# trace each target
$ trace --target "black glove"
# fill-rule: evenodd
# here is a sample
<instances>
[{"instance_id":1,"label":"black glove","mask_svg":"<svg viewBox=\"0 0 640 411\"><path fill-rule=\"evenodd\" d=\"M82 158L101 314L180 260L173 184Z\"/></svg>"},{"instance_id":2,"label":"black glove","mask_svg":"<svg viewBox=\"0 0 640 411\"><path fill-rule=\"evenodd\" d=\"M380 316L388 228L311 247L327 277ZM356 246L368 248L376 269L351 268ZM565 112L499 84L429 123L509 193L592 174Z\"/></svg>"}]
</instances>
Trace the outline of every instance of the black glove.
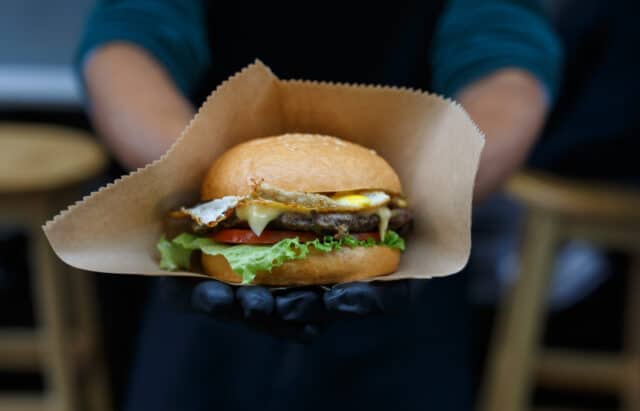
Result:
<instances>
[{"instance_id":1,"label":"black glove","mask_svg":"<svg viewBox=\"0 0 640 411\"><path fill-rule=\"evenodd\" d=\"M281 289L271 289L259 286L232 286L213 280L200 281L196 283L190 279L166 277L163 281L171 301L190 301L193 308L219 319L233 321L242 321L252 328L273 335L303 342L309 341L320 333L322 329L333 321L400 312L409 305L410 293L409 280L385 282L359 282L340 284L330 287L319 286Z\"/></svg>"}]
</instances>

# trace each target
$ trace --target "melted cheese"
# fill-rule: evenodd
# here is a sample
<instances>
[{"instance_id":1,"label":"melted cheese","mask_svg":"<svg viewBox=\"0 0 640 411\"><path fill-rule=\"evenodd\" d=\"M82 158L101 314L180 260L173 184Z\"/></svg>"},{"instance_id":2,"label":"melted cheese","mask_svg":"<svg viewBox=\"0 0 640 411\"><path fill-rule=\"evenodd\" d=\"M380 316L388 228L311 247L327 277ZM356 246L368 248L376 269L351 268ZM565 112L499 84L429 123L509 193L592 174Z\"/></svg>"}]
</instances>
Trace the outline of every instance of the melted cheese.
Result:
<instances>
[{"instance_id":1,"label":"melted cheese","mask_svg":"<svg viewBox=\"0 0 640 411\"><path fill-rule=\"evenodd\" d=\"M392 214L388 207L381 207L374 212L379 216L379 230L380 240L384 242L385 235L387 231L390 218Z\"/></svg>"},{"instance_id":2,"label":"melted cheese","mask_svg":"<svg viewBox=\"0 0 640 411\"><path fill-rule=\"evenodd\" d=\"M279 216L283 212L276 208L267 206L257 203L250 203L236 208L236 214L239 219L246 221L253 232L259 237L268 224Z\"/></svg>"}]
</instances>

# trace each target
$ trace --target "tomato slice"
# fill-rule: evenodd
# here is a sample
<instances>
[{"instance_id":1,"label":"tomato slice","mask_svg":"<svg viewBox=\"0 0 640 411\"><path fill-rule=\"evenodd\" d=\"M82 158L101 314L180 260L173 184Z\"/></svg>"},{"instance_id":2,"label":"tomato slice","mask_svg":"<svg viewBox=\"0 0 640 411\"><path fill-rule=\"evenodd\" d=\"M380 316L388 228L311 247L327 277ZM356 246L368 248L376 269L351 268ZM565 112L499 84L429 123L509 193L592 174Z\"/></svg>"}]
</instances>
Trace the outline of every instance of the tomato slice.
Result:
<instances>
[{"instance_id":1,"label":"tomato slice","mask_svg":"<svg viewBox=\"0 0 640 411\"><path fill-rule=\"evenodd\" d=\"M287 231L273 230L264 230L260 236L256 236L251 229L224 229L211 234L211 239L218 242L225 243L240 244L244 243L249 244L274 244L284 239L298 237L300 241L304 242L313 240L318 237L314 233L308 232Z\"/></svg>"},{"instance_id":2,"label":"tomato slice","mask_svg":"<svg viewBox=\"0 0 640 411\"><path fill-rule=\"evenodd\" d=\"M223 229L210 235L211 239L217 242L235 244L274 244L284 239L297 237L302 242L312 241L317 238L322 237L311 232L276 230L265 230L260 236L256 236L250 229ZM371 238L375 241L379 241L379 233L369 232L371 233L352 233L351 236L359 240L365 240Z\"/></svg>"}]
</instances>

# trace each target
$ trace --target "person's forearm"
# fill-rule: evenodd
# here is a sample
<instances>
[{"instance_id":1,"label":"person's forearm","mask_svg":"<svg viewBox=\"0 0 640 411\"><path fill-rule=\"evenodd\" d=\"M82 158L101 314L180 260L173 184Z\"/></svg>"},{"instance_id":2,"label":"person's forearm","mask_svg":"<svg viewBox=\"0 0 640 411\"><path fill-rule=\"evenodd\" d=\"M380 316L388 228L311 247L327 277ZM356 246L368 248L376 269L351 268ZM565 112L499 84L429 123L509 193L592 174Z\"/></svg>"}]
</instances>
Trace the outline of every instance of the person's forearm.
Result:
<instances>
[{"instance_id":1,"label":"person's forearm","mask_svg":"<svg viewBox=\"0 0 640 411\"><path fill-rule=\"evenodd\" d=\"M486 136L486 143L481 157L474 194L474 201L481 200L494 191L523 163L529 151L542 129L547 111L546 97L540 83L532 76L523 70L507 69L499 71L476 82L465 88L457 97L459 101Z\"/></svg>"},{"instance_id":2,"label":"person's forearm","mask_svg":"<svg viewBox=\"0 0 640 411\"><path fill-rule=\"evenodd\" d=\"M90 115L95 128L104 139L119 161L128 169L136 169L160 157L179 136L194 114L194 108L190 103L179 91L161 65L142 49L126 43L112 43L94 51L87 59L83 67L83 73L87 88Z\"/></svg>"}]
</instances>

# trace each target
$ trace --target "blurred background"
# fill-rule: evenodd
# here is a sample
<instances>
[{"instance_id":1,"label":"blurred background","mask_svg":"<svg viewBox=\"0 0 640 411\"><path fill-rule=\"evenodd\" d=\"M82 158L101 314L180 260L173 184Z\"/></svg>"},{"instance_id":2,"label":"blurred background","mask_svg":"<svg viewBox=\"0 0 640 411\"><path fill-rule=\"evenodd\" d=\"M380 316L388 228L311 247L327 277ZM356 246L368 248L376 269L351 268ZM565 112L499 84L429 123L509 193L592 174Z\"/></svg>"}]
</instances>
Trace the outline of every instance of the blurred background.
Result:
<instances>
[{"instance_id":1,"label":"blurred background","mask_svg":"<svg viewBox=\"0 0 640 411\"><path fill-rule=\"evenodd\" d=\"M565 80L558 105L524 172L510 181L506 189L475 211L470 297L473 304L474 372L478 409L487 409L530 385L532 394L527 403L545 409L640 410L640 370L640 301L640 288L635 279L640 273L632 258L638 255L639 199L634 189L639 181L620 181L619 175L638 175L637 157L639 120L624 122L629 118L640 118L636 93L624 101L624 107L614 106L606 96L619 93L621 77L628 91L638 90L638 59L633 46L640 38L638 30L630 24L621 2L546 0L546 9L567 50ZM5 163L0 181L0 347L0 399L7 398L6 410L39 409L41 394L53 387L66 395L78 395L76 376L50 388L50 376L71 375L84 367L90 387L77 409L118 409L124 397L149 282L135 277L82 273L82 284L67 275L34 274L37 269L65 271L38 246L39 225L59 208L121 175L124 171L101 149L82 107L82 97L73 72L72 59L86 17L94 2L87 0L4 0L0 7L0 160ZM67 169L51 171L46 161L37 164L32 174L22 172L43 154L14 140L22 136L45 135L66 134L60 141L84 154L67 159ZM585 150L578 139L593 127L583 121L588 115L611 116L612 121L627 125L613 137L615 142ZM578 143L559 149L557 157L546 156L557 134L576 136ZM579 101L588 102L583 120L568 121ZM511 387L506 376L518 375L526 385ZM109 396L109 405L92 406L94 397ZM61 318L73 317L73 328L60 324ZM611 175L623 188L610 185ZM616 116L624 108L627 118ZM544 175L529 171L544 169Z\"/></svg>"},{"instance_id":2,"label":"blurred background","mask_svg":"<svg viewBox=\"0 0 640 411\"><path fill-rule=\"evenodd\" d=\"M72 59L88 14L95 2L91 0L68 0L52 2L41 0L7 0L0 5L0 129L0 141L6 144L8 134L17 138L35 133L47 135L72 131L68 141L64 139L62 144L82 148L86 139L101 144L93 135L83 109L83 99L72 65ZM6 181L22 181L15 173L2 175L2 182L11 187L1 187L0 200L3 217L0 223L0 398L7 398L7 406L0 404L1 410L41 409L38 399L44 392L47 378L58 372L37 362L25 347L33 347L34 343L20 337L46 320L37 311L47 311L47 303L39 304L39 284L30 278L32 269L28 223L39 225L54 215L56 211L121 175L123 171L101 152L97 154L85 146L89 158L96 163L95 167L86 167L68 158L69 167L59 175L60 181L48 181L54 197L60 194L59 185L63 186L66 204L52 204L42 217L37 210L28 210L25 217L12 215L6 208L21 209L33 199L21 197L19 189ZM112 398L111 404L121 403L146 290L145 282L134 277L88 275L93 283L85 289L91 295L94 287L96 304L70 304L69 310L97 309L97 324L102 335L98 344L106 357L108 368L105 392ZM16 148L27 152L19 159L3 144L0 149L18 162L23 161L32 168L35 153L24 147ZM44 165L32 178L47 181L46 175L53 172L50 164ZM72 288L69 283L53 285L61 288ZM37 187L38 196L48 187ZM72 183L71 191L66 189L67 180ZM59 300L69 297L61 291ZM26 190L31 191L30 183L26 182ZM86 355L86 364L93 358ZM79 409L94 409L79 405ZM8 169L8 165L2 168L3 173ZM49 345L46 340L39 344ZM13 127L20 124L19 131Z\"/></svg>"},{"instance_id":3,"label":"blurred background","mask_svg":"<svg viewBox=\"0 0 640 411\"><path fill-rule=\"evenodd\" d=\"M3 2L0 23L2 38L0 59L1 70L2 106L9 110L24 108L78 111L81 104L80 94L74 79L70 62L86 17L94 2L87 0L71 0L58 3L52 3L35 0Z\"/></svg>"}]
</instances>

